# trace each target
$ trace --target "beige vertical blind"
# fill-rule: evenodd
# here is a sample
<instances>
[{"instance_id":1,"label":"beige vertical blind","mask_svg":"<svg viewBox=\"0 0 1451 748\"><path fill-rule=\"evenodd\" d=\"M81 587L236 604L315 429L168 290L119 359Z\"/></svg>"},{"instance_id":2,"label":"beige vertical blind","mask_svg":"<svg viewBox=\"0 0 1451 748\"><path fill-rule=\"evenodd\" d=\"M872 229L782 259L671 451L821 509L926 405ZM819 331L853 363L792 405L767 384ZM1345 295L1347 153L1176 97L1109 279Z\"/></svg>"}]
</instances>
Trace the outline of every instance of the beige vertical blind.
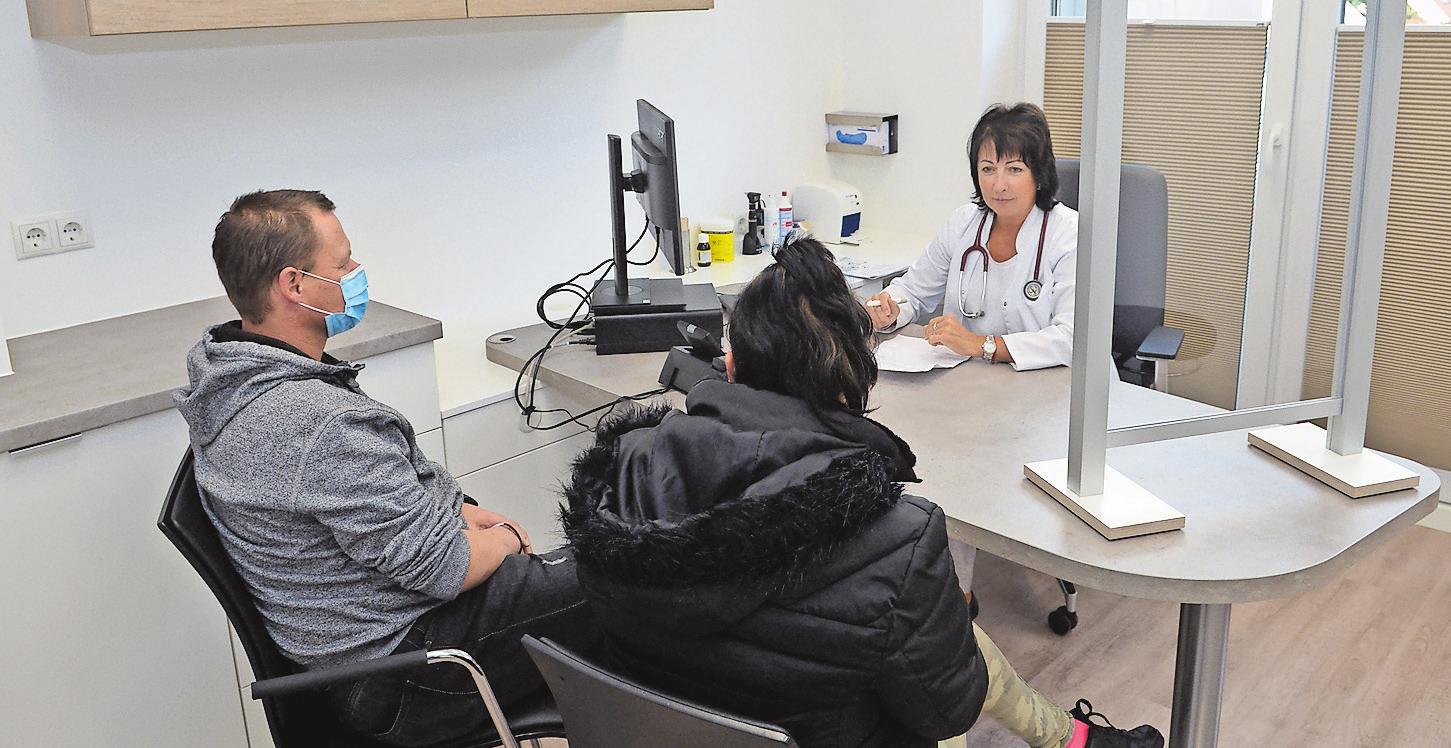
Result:
<instances>
[{"instance_id":1,"label":"beige vertical blind","mask_svg":"<svg viewBox=\"0 0 1451 748\"><path fill-rule=\"evenodd\" d=\"M1451 181L1451 33L1410 30L1406 37L1382 283L1373 368L1366 444L1431 465L1451 469L1451 212L1446 209L1445 193ZM1337 46L1329 148L1311 320L1306 349L1305 398L1326 395L1331 389L1341 292L1363 43L1362 30L1341 31Z\"/></svg>"},{"instance_id":2,"label":"beige vertical blind","mask_svg":"<svg viewBox=\"0 0 1451 748\"><path fill-rule=\"evenodd\" d=\"M1169 194L1169 233L1166 323L1186 331L1181 361L1172 367L1171 392L1222 407L1234 408L1245 296L1267 31L1264 25L1131 25L1128 32L1122 160L1154 166L1166 176ZM1046 43L1045 102L1057 156L1077 157L1080 152L1083 67L1083 24L1049 23Z\"/></svg>"}]
</instances>

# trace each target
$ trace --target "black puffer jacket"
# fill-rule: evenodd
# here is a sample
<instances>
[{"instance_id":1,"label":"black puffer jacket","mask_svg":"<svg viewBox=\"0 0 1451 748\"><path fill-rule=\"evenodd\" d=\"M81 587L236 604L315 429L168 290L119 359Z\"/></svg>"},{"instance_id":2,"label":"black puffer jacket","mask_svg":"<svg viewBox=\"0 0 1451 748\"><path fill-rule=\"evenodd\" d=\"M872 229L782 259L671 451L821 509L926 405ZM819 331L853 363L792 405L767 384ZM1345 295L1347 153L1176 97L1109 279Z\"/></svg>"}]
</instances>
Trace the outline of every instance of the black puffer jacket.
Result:
<instances>
[{"instance_id":1,"label":"black puffer jacket","mask_svg":"<svg viewBox=\"0 0 1451 748\"><path fill-rule=\"evenodd\" d=\"M631 411L600 429L595 446L580 455L566 489L565 532L575 548L579 578L607 632L613 665L644 683L724 710L781 725L803 746L925 746L968 730L982 707L987 679L948 552L944 513L925 499L903 495L899 481L912 480L915 458L902 440L869 419L842 412L818 413L801 400L724 382L704 382L692 390L685 413L663 408Z\"/></svg>"}]
</instances>

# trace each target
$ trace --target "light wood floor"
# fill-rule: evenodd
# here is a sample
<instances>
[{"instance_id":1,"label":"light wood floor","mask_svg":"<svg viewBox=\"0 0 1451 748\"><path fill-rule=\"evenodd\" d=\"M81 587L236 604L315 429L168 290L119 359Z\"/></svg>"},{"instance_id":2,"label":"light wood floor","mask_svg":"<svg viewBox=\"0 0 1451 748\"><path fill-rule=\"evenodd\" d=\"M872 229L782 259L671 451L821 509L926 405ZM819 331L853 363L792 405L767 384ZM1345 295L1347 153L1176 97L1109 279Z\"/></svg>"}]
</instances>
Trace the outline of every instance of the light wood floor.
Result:
<instances>
[{"instance_id":1,"label":"light wood floor","mask_svg":"<svg viewBox=\"0 0 1451 748\"><path fill-rule=\"evenodd\" d=\"M1335 582L1302 597L1233 606L1220 744L1225 748L1445 748L1451 745L1451 534L1415 526L1368 557ZM1069 708L1078 697L1087 698L1117 725L1127 727L1149 722L1168 734L1177 630L1178 605L1132 599L1079 588L1080 626L1066 637L1058 637L1046 627L1046 614L1062 603L1054 579L980 552L973 582L983 602L978 624L993 638L1020 674L1046 696ZM970 748L1022 748L1023 743L985 717L966 736ZM544 748L568 748L564 740L545 740Z\"/></svg>"},{"instance_id":2,"label":"light wood floor","mask_svg":"<svg viewBox=\"0 0 1451 748\"><path fill-rule=\"evenodd\" d=\"M1234 605L1219 745L1226 747L1451 747L1451 534L1415 526L1381 548L1331 584L1297 598ZM1150 722L1167 735L1177 633L1178 605L1132 599L1079 588L1080 626L1066 637L1055 636L1046 625L1046 614L1062 603L1053 579L986 554L979 554L974 584L983 604L978 624L993 638L1020 674L1046 696L1067 707L1082 696L1122 728ZM1021 747L1023 743L985 718L967 736L971 748Z\"/></svg>"}]
</instances>

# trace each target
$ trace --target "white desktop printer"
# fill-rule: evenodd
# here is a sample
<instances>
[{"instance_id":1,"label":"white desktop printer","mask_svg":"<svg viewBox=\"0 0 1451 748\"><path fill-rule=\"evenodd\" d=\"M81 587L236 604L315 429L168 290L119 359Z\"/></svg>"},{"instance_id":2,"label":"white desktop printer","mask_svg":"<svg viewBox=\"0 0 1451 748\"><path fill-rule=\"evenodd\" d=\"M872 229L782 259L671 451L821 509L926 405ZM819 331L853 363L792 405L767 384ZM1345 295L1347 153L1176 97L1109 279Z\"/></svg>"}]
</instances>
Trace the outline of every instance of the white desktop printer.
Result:
<instances>
[{"instance_id":1,"label":"white desktop printer","mask_svg":"<svg viewBox=\"0 0 1451 748\"><path fill-rule=\"evenodd\" d=\"M797 187L792 195L793 211L795 220L809 222L814 238L826 243L840 243L860 230L862 203L859 191L846 183L834 180L807 182Z\"/></svg>"}]
</instances>

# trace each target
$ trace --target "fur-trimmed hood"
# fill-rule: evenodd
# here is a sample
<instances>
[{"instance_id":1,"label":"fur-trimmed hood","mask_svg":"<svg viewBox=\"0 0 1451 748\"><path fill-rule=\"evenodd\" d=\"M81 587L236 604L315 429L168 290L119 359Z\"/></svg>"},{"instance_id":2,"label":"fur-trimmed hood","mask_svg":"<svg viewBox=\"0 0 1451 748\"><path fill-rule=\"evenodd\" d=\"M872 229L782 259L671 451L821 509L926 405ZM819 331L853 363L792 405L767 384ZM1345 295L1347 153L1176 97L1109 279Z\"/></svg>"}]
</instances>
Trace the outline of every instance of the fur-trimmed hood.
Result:
<instances>
[{"instance_id":1,"label":"fur-trimmed hood","mask_svg":"<svg viewBox=\"0 0 1451 748\"><path fill-rule=\"evenodd\" d=\"M575 550L582 581L608 585L615 603L674 617L673 624L710 628L725 626L751 612L784 586L809 586L813 561L827 556L893 507L901 496L901 481L916 480L911 468L916 461L908 446L883 426L845 411L821 413L796 398L722 382L703 382L691 391L685 413L661 406L634 409L601 425L595 444L578 458L564 492L569 504L562 512L563 527Z\"/></svg>"}]
</instances>

